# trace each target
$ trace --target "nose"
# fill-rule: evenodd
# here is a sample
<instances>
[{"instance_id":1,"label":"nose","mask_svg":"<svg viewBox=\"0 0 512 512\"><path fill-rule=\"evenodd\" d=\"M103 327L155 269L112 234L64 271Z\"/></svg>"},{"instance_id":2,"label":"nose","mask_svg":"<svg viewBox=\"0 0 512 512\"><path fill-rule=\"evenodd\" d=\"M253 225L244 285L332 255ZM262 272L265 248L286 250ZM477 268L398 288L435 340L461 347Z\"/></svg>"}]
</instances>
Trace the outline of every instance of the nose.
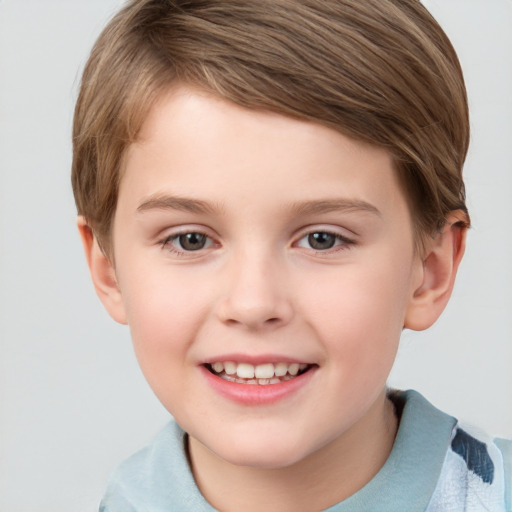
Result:
<instances>
[{"instance_id":1,"label":"nose","mask_svg":"<svg viewBox=\"0 0 512 512\"><path fill-rule=\"evenodd\" d=\"M293 309L285 274L283 268L270 258L253 255L242 257L236 262L231 262L227 278L228 285L224 290L224 294L218 306L218 315L221 321L228 324L240 326L250 330L269 329L280 327L289 323L293 316Z\"/></svg>"}]
</instances>

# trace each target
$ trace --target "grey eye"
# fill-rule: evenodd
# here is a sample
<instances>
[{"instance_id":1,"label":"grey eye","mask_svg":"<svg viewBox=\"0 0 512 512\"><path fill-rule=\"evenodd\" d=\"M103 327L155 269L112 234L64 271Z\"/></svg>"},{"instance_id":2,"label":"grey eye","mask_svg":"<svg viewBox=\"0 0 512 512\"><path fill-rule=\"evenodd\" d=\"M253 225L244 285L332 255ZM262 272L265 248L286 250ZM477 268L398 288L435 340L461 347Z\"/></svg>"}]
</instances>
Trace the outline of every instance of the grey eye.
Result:
<instances>
[{"instance_id":1,"label":"grey eye","mask_svg":"<svg viewBox=\"0 0 512 512\"><path fill-rule=\"evenodd\" d=\"M316 233L311 233L307 236L307 240L310 247L316 250L326 250L331 248L335 245L337 237L332 234L324 232L314 232Z\"/></svg>"},{"instance_id":2,"label":"grey eye","mask_svg":"<svg viewBox=\"0 0 512 512\"><path fill-rule=\"evenodd\" d=\"M206 246L208 239L206 235L199 233L192 233L194 232L182 234L177 236L174 243L180 247L178 248L188 251L194 251L202 249Z\"/></svg>"}]
</instances>

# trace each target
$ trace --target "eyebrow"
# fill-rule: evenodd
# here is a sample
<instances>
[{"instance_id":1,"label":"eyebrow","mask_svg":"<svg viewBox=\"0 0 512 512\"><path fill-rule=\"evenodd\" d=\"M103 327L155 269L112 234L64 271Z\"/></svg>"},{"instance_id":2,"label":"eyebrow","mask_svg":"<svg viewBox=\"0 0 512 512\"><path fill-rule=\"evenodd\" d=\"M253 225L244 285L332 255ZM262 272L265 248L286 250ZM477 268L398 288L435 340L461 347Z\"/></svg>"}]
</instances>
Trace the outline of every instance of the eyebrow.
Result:
<instances>
[{"instance_id":1,"label":"eyebrow","mask_svg":"<svg viewBox=\"0 0 512 512\"><path fill-rule=\"evenodd\" d=\"M326 213L336 211L355 212L359 211L371 213L380 217L381 213L375 206L365 201L350 199L327 199L292 203L291 209L294 215L306 215ZM211 214L220 210L207 201L171 195L153 195L141 203L136 210L139 212L144 212L152 210L177 210L191 213L206 214Z\"/></svg>"},{"instance_id":2,"label":"eyebrow","mask_svg":"<svg viewBox=\"0 0 512 512\"><path fill-rule=\"evenodd\" d=\"M205 201L171 195L154 195L143 201L137 208L137 212L145 212L151 210L175 210L199 214L214 213L216 209L209 203Z\"/></svg>"},{"instance_id":3,"label":"eyebrow","mask_svg":"<svg viewBox=\"0 0 512 512\"><path fill-rule=\"evenodd\" d=\"M294 203L292 207L293 212L298 215L303 215L327 213L335 211L357 212L359 211L371 213L380 217L381 213L375 206L365 201L350 199L326 199L328 200L309 201Z\"/></svg>"}]
</instances>

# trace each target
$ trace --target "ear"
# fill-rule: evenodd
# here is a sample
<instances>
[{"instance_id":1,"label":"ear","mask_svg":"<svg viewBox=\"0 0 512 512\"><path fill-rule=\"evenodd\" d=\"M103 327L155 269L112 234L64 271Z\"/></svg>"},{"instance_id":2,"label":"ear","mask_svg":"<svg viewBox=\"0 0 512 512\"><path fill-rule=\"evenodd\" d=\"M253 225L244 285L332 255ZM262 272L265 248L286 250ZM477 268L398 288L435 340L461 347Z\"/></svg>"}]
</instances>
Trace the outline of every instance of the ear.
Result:
<instances>
[{"instance_id":1,"label":"ear","mask_svg":"<svg viewBox=\"0 0 512 512\"><path fill-rule=\"evenodd\" d=\"M120 290L117 283L114 267L109 257L105 255L86 220L83 216L79 216L77 220L77 224L84 249L87 262L95 289L97 294L107 311L113 319L122 324L127 324L124 307Z\"/></svg>"},{"instance_id":2,"label":"ear","mask_svg":"<svg viewBox=\"0 0 512 512\"><path fill-rule=\"evenodd\" d=\"M424 255L421 261L421 284L415 289L406 313L404 327L414 330L424 330L431 326L438 318L446 306L453 290L456 274L465 250L467 227L467 215L461 211L455 211L450 214L442 231L429 241Z\"/></svg>"}]
</instances>

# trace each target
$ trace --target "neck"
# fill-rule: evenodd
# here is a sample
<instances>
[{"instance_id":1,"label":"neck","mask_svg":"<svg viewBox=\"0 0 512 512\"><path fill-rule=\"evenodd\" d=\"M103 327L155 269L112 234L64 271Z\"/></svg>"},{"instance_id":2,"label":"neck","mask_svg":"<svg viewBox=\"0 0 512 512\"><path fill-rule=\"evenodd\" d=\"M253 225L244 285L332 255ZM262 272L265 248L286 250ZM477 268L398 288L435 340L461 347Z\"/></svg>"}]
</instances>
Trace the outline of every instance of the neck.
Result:
<instances>
[{"instance_id":1,"label":"neck","mask_svg":"<svg viewBox=\"0 0 512 512\"><path fill-rule=\"evenodd\" d=\"M384 392L360 421L323 448L290 466L272 469L234 465L220 458L194 438L189 439L190 460L196 482L203 495L214 508L227 512L243 510L247 512L259 511L274 512L323 510L349 497L369 482L383 466L391 451L397 430L397 421L392 403L388 400Z\"/></svg>"}]
</instances>

